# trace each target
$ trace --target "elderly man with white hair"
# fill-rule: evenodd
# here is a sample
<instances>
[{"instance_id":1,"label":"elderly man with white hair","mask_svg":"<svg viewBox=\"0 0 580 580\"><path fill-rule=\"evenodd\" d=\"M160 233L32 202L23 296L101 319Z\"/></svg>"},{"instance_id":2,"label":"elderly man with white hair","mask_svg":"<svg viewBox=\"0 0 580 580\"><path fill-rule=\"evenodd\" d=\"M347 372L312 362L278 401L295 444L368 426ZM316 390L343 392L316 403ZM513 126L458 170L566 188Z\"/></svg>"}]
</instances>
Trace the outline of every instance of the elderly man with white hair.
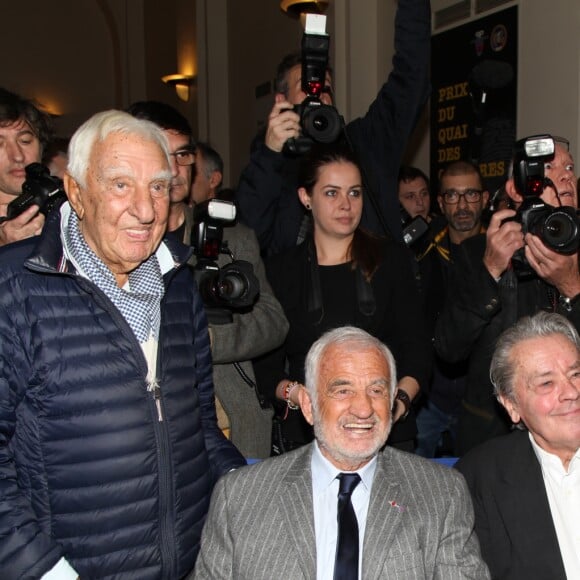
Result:
<instances>
[{"instance_id":1,"label":"elderly man with white hair","mask_svg":"<svg viewBox=\"0 0 580 580\"><path fill-rule=\"evenodd\" d=\"M300 406L307 421L314 425L315 443L230 474L220 480L216 486L202 538L202 546L195 572L195 579L269 580L273 578L354 580L358 578L407 580L411 578L489 579L487 568L480 557L478 543L473 530L473 510L464 480L458 473L417 456L384 446L392 424L392 409L396 385L395 363L389 348L363 330L352 327L341 327L327 332L312 345L306 360L306 388L300 391Z\"/></svg>"},{"instance_id":2,"label":"elderly man with white hair","mask_svg":"<svg viewBox=\"0 0 580 580\"><path fill-rule=\"evenodd\" d=\"M0 250L0 566L3 578L183 578L193 567L213 484L220 475L245 463L242 457L217 429L207 324L201 300L187 266L188 248L163 237L166 229L171 173L167 139L155 125L119 111L107 111L93 116L75 132L70 144L68 170L63 180L69 201L49 215L41 236Z\"/></svg>"}]
</instances>

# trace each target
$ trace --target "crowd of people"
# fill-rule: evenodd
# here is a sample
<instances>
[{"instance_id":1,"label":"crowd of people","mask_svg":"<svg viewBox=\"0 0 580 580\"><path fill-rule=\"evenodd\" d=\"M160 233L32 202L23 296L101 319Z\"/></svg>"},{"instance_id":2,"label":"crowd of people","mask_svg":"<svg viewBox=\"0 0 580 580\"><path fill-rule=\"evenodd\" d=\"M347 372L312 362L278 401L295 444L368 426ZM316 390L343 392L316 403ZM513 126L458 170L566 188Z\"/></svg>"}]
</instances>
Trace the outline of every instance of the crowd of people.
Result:
<instances>
[{"instance_id":1,"label":"crowd of people","mask_svg":"<svg viewBox=\"0 0 580 580\"><path fill-rule=\"evenodd\" d=\"M431 578L580 579L580 275L577 244L562 250L550 244L540 231L527 231L519 210L524 200L516 168L502 188L503 204L493 203L477 164L467 159L450 163L437 177L403 164L404 149L429 92L430 9L428 0L400 0L395 21L396 49L391 73L364 117L348 122L336 143L312 143L307 152L290 152L285 143L301 134L300 117L292 108L304 100L299 53L286 56L278 67L273 108L234 190L223 189L223 159L210 144L197 141L187 119L167 103L144 101L93 115L68 139L54 138L49 117L33 101L0 88L0 383L0 567L3 578L251 579L279 577L313 579ZM547 137L554 150L544 156L539 199L549 208L578 208L578 182L567 140ZM33 178L25 168L42 162L63 194L54 205L39 198L16 210L24 185ZM405 239L401 215L424 226L417 238ZM454 470L430 460L438 456L460 457ZM322 102L332 104L332 75L328 70Z\"/></svg>"}]
</instances>

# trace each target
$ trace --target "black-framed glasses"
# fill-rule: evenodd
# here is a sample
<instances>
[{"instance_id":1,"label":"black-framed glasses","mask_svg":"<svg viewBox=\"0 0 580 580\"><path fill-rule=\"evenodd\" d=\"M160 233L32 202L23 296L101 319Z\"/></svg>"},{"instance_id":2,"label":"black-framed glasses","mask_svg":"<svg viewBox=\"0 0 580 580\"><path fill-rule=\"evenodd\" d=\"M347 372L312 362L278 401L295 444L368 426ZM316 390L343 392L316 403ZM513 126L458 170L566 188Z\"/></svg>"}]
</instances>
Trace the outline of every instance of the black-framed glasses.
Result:
<instances>
[{"instance_id":1,"label":"black-framed glasses","mask_svg":"<svg viewBox=\"0 0 580 580\"><path fill-rule=\"evenodd\" d=\"M458 190L454 189L450 189L445 191L441 194L445 203L448 204L453 205L458 203L462 196L466 202L471 203L480 202L482 195L482 190L474 189L467 189L462 192Z\"/></svg>"},{"instance_id":2,"label":"black-framed glasses","mask_svg":"<svg viewBox=\"0 0 580 580\"><path fill-rule=\"evenodd\" d=\"M186 149L184 148L169 154L175 158L177 165L184 166L189 166L195 164L195 151L190 149Z\"/></svg>"}]
</instances>

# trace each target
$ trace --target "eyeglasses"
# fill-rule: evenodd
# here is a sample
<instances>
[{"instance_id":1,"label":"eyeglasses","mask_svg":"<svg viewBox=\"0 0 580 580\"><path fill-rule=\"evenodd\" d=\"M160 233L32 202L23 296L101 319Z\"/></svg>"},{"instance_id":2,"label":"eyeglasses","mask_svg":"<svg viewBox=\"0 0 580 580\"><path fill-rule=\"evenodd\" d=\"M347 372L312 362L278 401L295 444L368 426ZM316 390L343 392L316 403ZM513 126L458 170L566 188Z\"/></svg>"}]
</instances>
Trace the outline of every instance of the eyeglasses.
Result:
<instances>
[{"instance_id":1,"label":"eyeglasses","mask_svg":"<svg viewBox=\"0 0 580 580\"><path fill-rule=\"evenodd\" d=\"M446 204L454 205L458 203L461 197L463 197L467 203L475 203L481 200L482 190L472 189L467 189L462 192L454 189L450 189L445 191L441 194Z\"/></svg>"},{"instance_id":2,"label":"eyeglasses","mask_svg":"<svg viewBox=\"0 0 580 580\"><path fill-rule=\"evenodd\" d=\"M175 158L177 165L184 166L189 166L195 164L195 151L188 149L181 149L169 154Z\"/></svg>"}]
</instances>

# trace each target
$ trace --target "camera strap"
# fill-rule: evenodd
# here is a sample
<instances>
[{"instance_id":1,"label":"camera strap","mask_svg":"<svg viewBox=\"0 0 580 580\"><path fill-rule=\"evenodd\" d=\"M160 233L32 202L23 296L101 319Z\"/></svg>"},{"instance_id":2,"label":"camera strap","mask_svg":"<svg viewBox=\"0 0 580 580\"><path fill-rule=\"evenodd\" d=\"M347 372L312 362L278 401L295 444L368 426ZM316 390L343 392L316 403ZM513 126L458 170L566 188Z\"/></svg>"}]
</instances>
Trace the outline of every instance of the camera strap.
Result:
<instances>
[{"instance_id":1,"label":"camera strap","mask_svg":"<svg viewBox=\"0 0 580 580\"><path fill-rule=\"evenodd\" d=\"M500 279L499 283L502 307L502 330L509 328L517 322L518 316L518 281L517 276L513 268L510 266Z\"/></svg>"},{"instance_id":2,"label":"camera strap","mask_svg":"<svg viewBox=\"0 0 580 580\"><path fill-rule=\"evenodd\" d=\"M448 226L445 226L433 239L425 250L419 255L416 258L417 261L421 261L433 248L436 248L440 255L445 261L450 262L450 250L439 243L444 239L448 232Z\"/></svg>"},{"instance_id":3,"label":"camera strap","mask_svg":"<svg viewBox=\"0 0 580 580\"><path fill-rule=\"evenodd\" d=\"M324 307L322 299L322 295L320 279L320 275L315 246L311 236L305 242L307 245L307 258L309 267L310 281L310 290L308 294L308 299L307 306L309 314L315 314L317 317L315 324L320 324L324 316ZM358 309L361 314L368 317L373 315L376 310L376 303L373 289L369 281L365 277L359 267L354 270L355 280L355 286L358 304Z\"/></svg>"},{"instance_id":4,"label":"camera strap","mask_svg":"<svg viewBox=\"0 0 580 580\"><path fill-rule=\"evenodd\" d=\"M316 251L312 238L310 236L304 243L306 244L308 267L309 265L310 283L310 289L307 300L307 306L308 312L317 316L316 324L320 323L324 315L324 310L322 302L322 293Z\"/></svg>"},{"instance_id":5,"label":"camera strap","mask_svg":"<svg viewBox=\"0 0 580 580\"><path fill-rule=\"evenodd\" d=\"M239 362L234 362L233 365L236 370L241 378L250 388L254 390L258 401L262 409L267 409L272 408L270 404L266 399L260 390L256 382L248 375Z\"/></svg>"}]
</instances>

